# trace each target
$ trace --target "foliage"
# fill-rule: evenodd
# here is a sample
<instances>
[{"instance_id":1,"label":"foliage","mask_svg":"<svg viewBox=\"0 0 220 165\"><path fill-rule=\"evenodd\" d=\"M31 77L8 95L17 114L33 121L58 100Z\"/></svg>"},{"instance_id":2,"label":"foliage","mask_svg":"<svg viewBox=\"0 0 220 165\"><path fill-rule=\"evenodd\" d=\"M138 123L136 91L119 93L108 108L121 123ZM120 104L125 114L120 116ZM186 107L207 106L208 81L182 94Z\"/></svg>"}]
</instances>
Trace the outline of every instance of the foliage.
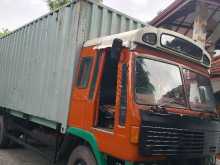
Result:
<instances>
[{"instance_id":1,"label":"foliage","mask_svg":"<svg viewBox=\"0 0 220 165\"><path fill-rule=\"evenodd\" d=\"M48 5L51 11L56 10L56 9L61 7L66 4L70 2L72 0L47 0Z\"/></svg>"},{"instance_id":2,"label":"foliage","mask_svg":"<svg viewBox=\"0 0 220 165\"><path fill-rule=\"evenodd\" d=\"M7 29L3 29L1 30L0 31L0 37L2 37L8 34L9 33L11 32Z\"/></svg>"}]
</instances>

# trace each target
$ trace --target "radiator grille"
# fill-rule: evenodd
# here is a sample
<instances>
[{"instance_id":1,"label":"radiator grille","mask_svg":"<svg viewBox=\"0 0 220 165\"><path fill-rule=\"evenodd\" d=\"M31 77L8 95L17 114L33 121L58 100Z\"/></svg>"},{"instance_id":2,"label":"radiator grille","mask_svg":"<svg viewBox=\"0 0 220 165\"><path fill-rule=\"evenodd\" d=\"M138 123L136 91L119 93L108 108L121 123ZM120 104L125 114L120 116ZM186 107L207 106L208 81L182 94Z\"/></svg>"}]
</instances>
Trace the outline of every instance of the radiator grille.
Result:
<instances>
[{"instance_id":1,"label":"radiator grille","mask_svg":"<svg viewBox=\"0 0 220 165\"><path fill-rule=\"evenodd\" d=\"M172 128L155 126L142 126L141 137L141 144L140 142L141 153L145 155L163 155L172 156L185 154L194 155L199 155L203 154L205 137L203 132L198 132L185 129Z\"/></svg>"}]
</instances>

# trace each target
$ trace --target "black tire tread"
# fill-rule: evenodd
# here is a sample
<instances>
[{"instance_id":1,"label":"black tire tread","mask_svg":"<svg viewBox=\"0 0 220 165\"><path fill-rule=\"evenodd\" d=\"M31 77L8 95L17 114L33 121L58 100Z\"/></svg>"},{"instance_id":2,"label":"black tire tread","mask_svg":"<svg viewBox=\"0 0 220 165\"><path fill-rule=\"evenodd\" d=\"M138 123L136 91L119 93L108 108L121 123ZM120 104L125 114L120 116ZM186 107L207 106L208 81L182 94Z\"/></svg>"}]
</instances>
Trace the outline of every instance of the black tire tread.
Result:
<instances>
[{"instance_id":1,"label":"black tire tread","mask_svg":"<svg viewBox=\"0 0 220 165\"><path fill-rule=\"evenodd\" d=\"M89 147L80 145L81 146L76 147L72 152L69 159L68 164L69 165L74 165L74 163L78 158L79 160L79 158L84 160L85 161L87 165L97 165L96 160L94 156Z\"/></svg>"}]
</instances>

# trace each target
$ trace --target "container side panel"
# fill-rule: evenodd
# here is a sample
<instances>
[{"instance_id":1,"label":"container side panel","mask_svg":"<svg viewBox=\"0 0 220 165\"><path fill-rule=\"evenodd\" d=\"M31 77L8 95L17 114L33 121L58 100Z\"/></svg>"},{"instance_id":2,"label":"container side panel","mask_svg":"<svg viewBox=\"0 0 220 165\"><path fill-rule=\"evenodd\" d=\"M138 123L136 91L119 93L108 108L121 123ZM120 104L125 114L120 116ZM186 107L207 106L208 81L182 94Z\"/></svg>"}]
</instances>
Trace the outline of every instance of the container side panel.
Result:
<instances>
[{"instance_id":1,"label":"container side panel","mask_svg":"<svg viewBox=\"0 0 220 165\"><path fill-rule=\"evenodd\" d=\"M92 39L94 38L106 36L112 34L116 34L118 33L136 29L145 26L142 23L127 16L105 7L98 4L87 1L82 2L81 14L83 15L81 23L85 25L85 29L87 32L85 39Z\"/></svg>"},{"instance_id":2,"label":"container side panel","mask_svg":"<svg viewBox=\"0 0 220 165\"><path fill-rule=\"evenodd\" d=\"M65 129L68 112L71 90L73 71L75 60L75 56L76 34L77 34L80 4L72 4L67 7L63 8L58 11L41 18L19 29L12 34L0 39L0 76L4 78L0 82L0 106L43 118L61 123Z\"/></svg>"}]
</instances>

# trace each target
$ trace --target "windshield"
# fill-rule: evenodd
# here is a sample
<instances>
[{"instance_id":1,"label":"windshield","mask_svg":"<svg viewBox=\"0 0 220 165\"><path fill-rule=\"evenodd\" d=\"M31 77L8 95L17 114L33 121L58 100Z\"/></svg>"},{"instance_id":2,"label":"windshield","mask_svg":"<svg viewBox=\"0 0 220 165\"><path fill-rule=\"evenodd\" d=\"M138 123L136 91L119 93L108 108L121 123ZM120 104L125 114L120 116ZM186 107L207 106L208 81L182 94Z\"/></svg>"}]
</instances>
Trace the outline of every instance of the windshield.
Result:
<instances>
[{"instance_id":1,"label":"windshield","mask_svg":"<svg viewBox=\"0 0 220 165\"><path fill-rule=\"evenodd\" d=\"M182 81L180 73L180 69L177 66L162 62L149 59L142 57L138 57L136 58L135 81L135 96L136 102L140 104L155 105L165 106L184 107L186 106Z\"/></svg>"},{"instance_id":2,"label":"windshield","mask_svg":"<svg viewBox=\"0 0 220 165\"><path fill-rule=\"evenodd\" d=\"M186 69L183 70L183 71L186 87L186 91L187 95L190 105L193 110L202 111L214 111L215 109L215 104L214 99L213 92L210 81L207 77Z\"/></svg>"}]
</instances>

